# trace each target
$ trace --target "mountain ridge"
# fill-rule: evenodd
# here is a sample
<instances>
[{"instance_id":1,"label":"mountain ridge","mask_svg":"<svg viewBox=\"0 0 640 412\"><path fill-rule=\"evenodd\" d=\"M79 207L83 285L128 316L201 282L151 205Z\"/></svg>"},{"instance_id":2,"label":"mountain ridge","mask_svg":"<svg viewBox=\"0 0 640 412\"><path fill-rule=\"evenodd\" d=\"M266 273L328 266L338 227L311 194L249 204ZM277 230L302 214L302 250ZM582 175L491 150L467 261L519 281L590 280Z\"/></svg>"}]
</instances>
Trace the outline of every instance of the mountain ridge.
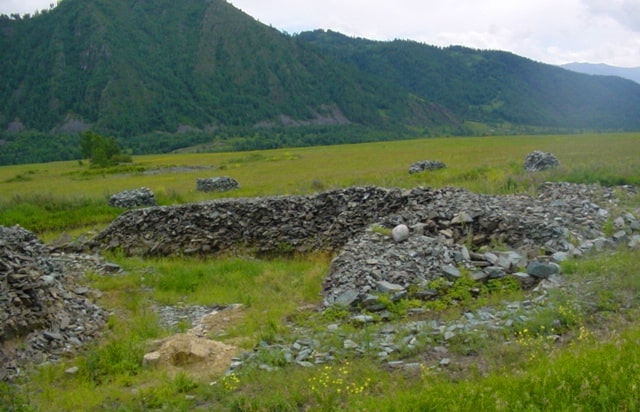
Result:
<instances>
[{"instance_id":1,"label":"mountain ridge","mask_svg":"<svg viewBox=\"0 0 640 412\"><path fill-rule=\"evenodd\" d=\"M299 34L302 38L323 48L339 60L357 65L363 71L380 76L393 77L397 82L421 97L452 109L467 120L497 122L504 121L525 125L535 125L552 127L591 128L613 128L624 123L636 129L640 124L633 119L640 110L637 85L627 80L599 76L593 77L571 72L551 65L540 63L505 51L480 51L460 46L439 47L426 45L408 40L397 40L390 42L380 42L348 37L336 32L318 30ZM605 119L609 104L625 109L609 120Z\"/></svg>"},{"instance_id":2,"label":"mountain ridge","mask_svg":"<svg viewBox=\"0 0 640 412\"><path fill-rule=\"evenodd\" d=\"M117 137L133 153L169 151L199 143L215 142L218 148L240 149L339 143L433 135L490 134L497 130L532 132L598 130L640 130L640 86L627 80L575 73L505 52L476 50L458 46L443 48L405 40L385 42L347 37L338 33L321 30L289 35L261 23L224 0L192 0L187 2L126 0L64 0L57 7L25 20L0 15L0 69L0 144L5 153L0 162L58 159L44 153L43 145L59 157L76 158L73 146L77 133L87 129Z\"/></svg>"},{"instance_id":3,"label":"mountain ridge","mask_svg":"<svg viewBox=\"0 0 640 412\"><path fill-rule=\"evenodd\" d=\"M600 63L573 62L571 63L561 65L560 67L576 72L593 75L614 76L625 78L640 84L640 67L621 67Z\"/></svg>"},{"instance_id":4,"label":"mountain ridge","mask_svg":"<svg viewBox=\"0 0 640 412\"><path fill-rule=\"evenodd\" d=\"M193 1L181 6L167 0L152 2L134 2L130 0L96 1L87 4L74 0L66 0L53 10L28 21L17 22L25 26L20 33L33 43L21 50L36 50L35 59L13 50L18 61L21 57L29 68L47 65L53 68L50 73L35 72L33 78L0 92L14 107L0 109L6 123L16 118L32 119L28 127L44 130L53 128L60 119L79 119L105 132L128 136L157 129L174 133L182 123L199 128L214 128L220 125L252 125L277 120L282 116L308 122L322 112L325 117L339 109L341 119L347 118L358 123L385 124L385 119L376 115L388 103L382 102L371 82L357 82L337 75L347 70L276 30L260 23L223 0ZM343 102L350 93L356 101L371 103L370 107L354 109ZM2 71L17 79L16 66L5 65ZM320 74L336 77L330 82L321 82ZM44 31L40 36L30 36L29 29ZM50 116L37 116L26 107L46 113ZM25 86L32 93L14 93ZM341 100L335 99L336 89L344 94ZM392 91L392 99L403 100L402 96ZM20 25L5 19L5 25ZM46 81L38 84L36 75ZM38 96L31 101L27 95ZM35 88L47 88L34 93Z\"/></svg>"}]
</instances>

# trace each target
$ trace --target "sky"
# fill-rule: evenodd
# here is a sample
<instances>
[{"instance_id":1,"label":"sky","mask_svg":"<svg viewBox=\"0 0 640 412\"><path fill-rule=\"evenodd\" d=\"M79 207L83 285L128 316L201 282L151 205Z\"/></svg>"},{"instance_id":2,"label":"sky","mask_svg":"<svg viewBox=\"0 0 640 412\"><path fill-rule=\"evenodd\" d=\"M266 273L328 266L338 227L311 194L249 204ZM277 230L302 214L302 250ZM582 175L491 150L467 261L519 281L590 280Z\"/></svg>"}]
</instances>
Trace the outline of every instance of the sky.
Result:
<instances>
[{"instance_id":1,"label":"sky","mask_svg":"<svg viewBox=\"0 0 640 412\"><path fill-rule=\"evenodd\" d=\"M321 29L332 30L351 36L377 40L406 39L439 46L460 45L478 49L505 50L543 63L560 64L575 62L601 63L624 67L640 67L640 0L363 0L228 0L233 5L261 22L291 34L307 30ZM0 0L0 13L32 13L36 10L46 9L57 0Z\"/></svg>"}]
</instances>

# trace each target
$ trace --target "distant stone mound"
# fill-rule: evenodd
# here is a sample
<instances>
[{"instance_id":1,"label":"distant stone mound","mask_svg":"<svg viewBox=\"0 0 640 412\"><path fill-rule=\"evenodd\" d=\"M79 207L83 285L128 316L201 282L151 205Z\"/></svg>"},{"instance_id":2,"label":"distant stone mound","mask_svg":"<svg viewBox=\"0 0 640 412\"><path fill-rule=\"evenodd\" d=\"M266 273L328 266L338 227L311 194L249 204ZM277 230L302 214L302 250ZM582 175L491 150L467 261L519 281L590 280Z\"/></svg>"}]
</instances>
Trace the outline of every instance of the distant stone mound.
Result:
<instances>
[{"instance_id":1,"label":"distant stone mound","mask_svg":"<svg viewBox=\"0 0 640 412\"><path fill-rule=\"evenodd\" d=\"M547 152L539 151L530 152L525 159L524 168L527 171L535 172L557 167L560 165L558 159L552 154Z\"/></svg>"},{"instance_id":2,"label":"distant stone mound","mask_svg":"<svg viewBox=\"0 0 640 412\"><path fill-rule=\"evenodd\" d=\"M440 161L436 160L426 160L422 161L416 162L411 165L409 171L410 174L418 173L429 170L436 170L446 168L446 164Z\"/></svg>"},{"instance_id":3,"label":"distant stone mound","mask_svg":"<svg viewBox=\"0 0 640 412\"><path fill-rule=\"evenodd\" d=\"M210 192L221 192L233 190L239 188L239 183L234 179L230 177L226 176L222 176L222 177L204 178L197 180L197 191Z\"/></svg>"},{"instance_id":4,"label":"distant stone mound","mask_svg":"<svg viewBox=\"0 0 640 412\"><path fill-rule=\"evenodd\" d=\"M156 206L156 201L154 193L148 188L143 187L141 188L122 192L112 195L109 200L109 205L115 207L125 208L129 209L144 206Z\"/></svg>"}]
</instances>

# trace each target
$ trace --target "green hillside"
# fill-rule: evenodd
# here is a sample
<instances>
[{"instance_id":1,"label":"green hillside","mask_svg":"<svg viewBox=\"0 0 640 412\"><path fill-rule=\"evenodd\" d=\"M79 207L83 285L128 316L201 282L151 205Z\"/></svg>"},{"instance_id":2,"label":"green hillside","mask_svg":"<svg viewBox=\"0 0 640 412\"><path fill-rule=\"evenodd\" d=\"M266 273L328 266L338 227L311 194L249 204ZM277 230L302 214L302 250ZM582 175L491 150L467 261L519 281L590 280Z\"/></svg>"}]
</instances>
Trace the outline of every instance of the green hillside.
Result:
<instances>
[{"instance_id":1,"label":"green hillside","mask_svg":"<svg viewBox=\"0 0 640 412\"><path fill-rule=\"evenodd\" d=\"M411 113L406 108L407 96L389 88L382 94L373 81L369 81L296 40L258 22L222 0L178 2L163 0L151 2L133 2L129 0L65 1L52 11L24 20L3 19L3 64L1 122L4 127L18 119L26 128L44 131L63 129L73 120L78 120L103 132L131 136L152 131L176 132L181 125L200 129L275 123L318 122L384 124L390 120L399 121ZM380 111L391 110L395 116L382 116Z\"/></svg>"},{"instance_id":2,"label":"green hillside","mask_svg":"<svg viewBox=\"0 0 640 412\"><path fill-rule=\"evenodd\" d=\"M365 73L384 78L405 90L447 108L466 120L490 123L508 122L521 125L577 129L637 130L640 126L640 85L621 78L578 74L553 66L539 63L507 52L475 50L458 46L443 48L402 40L381 42L349 37L330 31L302 32L298 37L319 47L345 63L353 65Z\"/></svg>"},{"instance_id":3,"label":"green hillside","mask_svg":"<svg viewBox=\"0 0 640 412\"><path fill-rule=\"evenodd\" d=\"M640 130L640 85L620 79L588 76L537 63L505 52L472 50L460 47L440 48L409 41L378 42L349 38L338 33L317 31L291 36L263 24L223 0L208 0L139 2L131 0L63 0L56 7L32 16L0 16L0 164L79 159L78 133L88 129L118 139L124 150L133 153L160 153L200 145L200 150L241 150L396 139L420 136L563 131Z\"/></svg>"}]
</instances>

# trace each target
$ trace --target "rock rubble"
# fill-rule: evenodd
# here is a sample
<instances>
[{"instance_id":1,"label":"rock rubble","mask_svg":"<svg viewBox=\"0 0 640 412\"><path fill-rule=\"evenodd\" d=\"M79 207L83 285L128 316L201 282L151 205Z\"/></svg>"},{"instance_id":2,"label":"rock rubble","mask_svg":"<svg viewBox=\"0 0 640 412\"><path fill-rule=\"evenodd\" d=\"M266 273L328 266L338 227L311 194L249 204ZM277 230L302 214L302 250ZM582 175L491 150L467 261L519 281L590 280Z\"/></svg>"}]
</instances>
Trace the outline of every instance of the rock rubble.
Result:
<instances>
[{"instance_id":1,"label":"rock rubble","mask_svg":"<svg viewBox=\"0 0 640 412\"><path fill-rule=\"evenodd\" d=\"M324 308L336 304L353 309L350 321L363 324L373 321L370 311L384 319L384 307L378 299L382 293L399 300L411 293L411 298L432 299L431 280L442 279L453 283L465 271L477 281L511 276L527 288L559 284L559 261L620 243L640 244L640 226L636 211L621 211L616 202L619 196L638 194L635 187L605 188L593 185L545 183L536 195L486 196L455 188L386 189L372 186L354 187L306 196L282 196L251 199L227 199L168 207L155 207L126 211L94 238L71 248L59 245L54 249L44 245L31 233L18 227L0 229L0 379L16 377L25 361L41 362L58 359L98 336L105 319L103 311L92 302L97 293L77 282L87 271L114 273L120 268L93 255L72 253L68 250L95 252L118 249L129 255L171 255L190 254L213 255L237 251L276 254L325 250L336 254L324 283ZM478 327L496 328L522 318L524 310L533 310L544 303L544 292L534 302L513 304L511 308L470 312L456 324L418 323L383 331L365 347L356 336L344 338L341 347L321 347L312 336L290 343L264 344L253 353L263 350L279 352L287 361L307 366L328 361L343 351L377 350L381 359L412 345L439 345ZM160 310L165 327L174 329L214 308L182 311L164 307ZM248 363L255 356L245 354L235 359L232 365ZM447 365L446 351L440 351L443 364ZM19 351L13 342L19 339L23 344Z\"/></svg>"},{"instance_id":2,"label":"rock rubble","mask_svg":"<svg viewBox=\"0 0 640 412\"><path fill-rule=\"evenodd\" d=\"M410 165L409 174L419 173L425 171L443 169L441 168L446 168L446 164L440 161L436 160L426 160L422 161L415 162Z\"/></svg>"},{"instance_id":3,"label":"rock rubble","mask_svg":"<svg viewBox=\"0 0 640 412\"><path fill-rule=\"evenodd\" d=\"M116 193L109 198L109 205L115 207L131 209L132 208L144 206L155 206L157 205L154 193L149 188L143 187L142 188Z\"/></svg>"},{"instance_id":4,"label":"rock rubble","mask_svg":"<svg viewBox=\"0 0 640 412\"><path fill-rule=\"evenodd\" d=\"M536 151L529 153L526 157L524 163L524 169L531 172L536 172L557 167L560 165L559 160L551 153L536 150Z\"/></svg>"},{"instance_id":5,"label":"rock rubble","mask_svg":"<svg viewBox=\"0 0 640 412\"><path fill-rule=\"evenodd\" d=\"M598 186L561 183L545 183L537 196L519 195L492 196L473 193L459 188L401 190L375 187L354 187L306 196L287 196L252 199L228 199L179 206L151 208L126 212L95 238L93 245L103 249L120 249L129 254L219 254L239 249L272 254L326 250L337 253L324 284L325 306L337 303L355 307L367 302L376 307L372 294L389 291L401 295L412 285L429 295L428 282L442 276L453 281L464 269L479 281L511 275L527 288L556 272L555 262L618 242L632 242L639 225L635 216L629 212L615 218L617 233L609 239L602 230L616 206L614 192L634 194L637 190L631 187L607 188ZM392 233L391 237L371 229L376 226Z\"/></svg>"},{"instance_id":6,"label":"rock rubble","mask_svg":"<svg viewBox=\"0 0 640 412\"><path fill-rule=\"evenodd\" d=\"M30 232L18 227L0 227L0 366L0 380L12 379L19 375L24 364L56 360L74 352L84 344L97 336L105 323L105 312L93 302L96 292L82 285L78 280L91 267L96 268L103 262L98 258L81 255L54 254Z\"/></svg>"},{"instance_id":7,"label":"rock rubble","mask_svg":"<svg viewBox=\"0 0 640 412\"><path fill-rule=\"evenodd\" d=\"M461 276L460 269L465 270L477 281L512 276L525 287L531 287L541 280L559 272L559 267L556 263L570 256L579 256L591 250L614 244L614 240L606 238L602 230L611 213L608 209L616 205L613 190L596 186L546 183L537 197L520 195L504 196L486 196L452 188L435 191L415 189L409 193L407 207L381 220L378 225L394 230L400 226L412 228L410 234L403 242L383 234L373 226L350 240L336 255L324 285L324 306L335 304L370 310L379 306L375 294L390 293L395 297L405 297L409 288L418 289L418 294L427 299L434 297L429 288L430 281L443 277L451 281ZM619 239L626 239L637 231L638 221L632 213L626 213L616 220L622 229ZM634 193L635 189L627 187L622 189ZM495 246L502 250L490 250Z\"/></svg>"},{"instance_id":8,"label":"rock rubble","mask_svg":"<svg viewBox=\"0 0 640 412\"><path fill-rule=\"evenodd\" d=\"M221 177L207 178L202 178L198 179L196 187L197 191L210 192L221 192L233 190L239 188L239 183L234 179L230 177L226 176Z\"/></svg>"}]
</instances>

